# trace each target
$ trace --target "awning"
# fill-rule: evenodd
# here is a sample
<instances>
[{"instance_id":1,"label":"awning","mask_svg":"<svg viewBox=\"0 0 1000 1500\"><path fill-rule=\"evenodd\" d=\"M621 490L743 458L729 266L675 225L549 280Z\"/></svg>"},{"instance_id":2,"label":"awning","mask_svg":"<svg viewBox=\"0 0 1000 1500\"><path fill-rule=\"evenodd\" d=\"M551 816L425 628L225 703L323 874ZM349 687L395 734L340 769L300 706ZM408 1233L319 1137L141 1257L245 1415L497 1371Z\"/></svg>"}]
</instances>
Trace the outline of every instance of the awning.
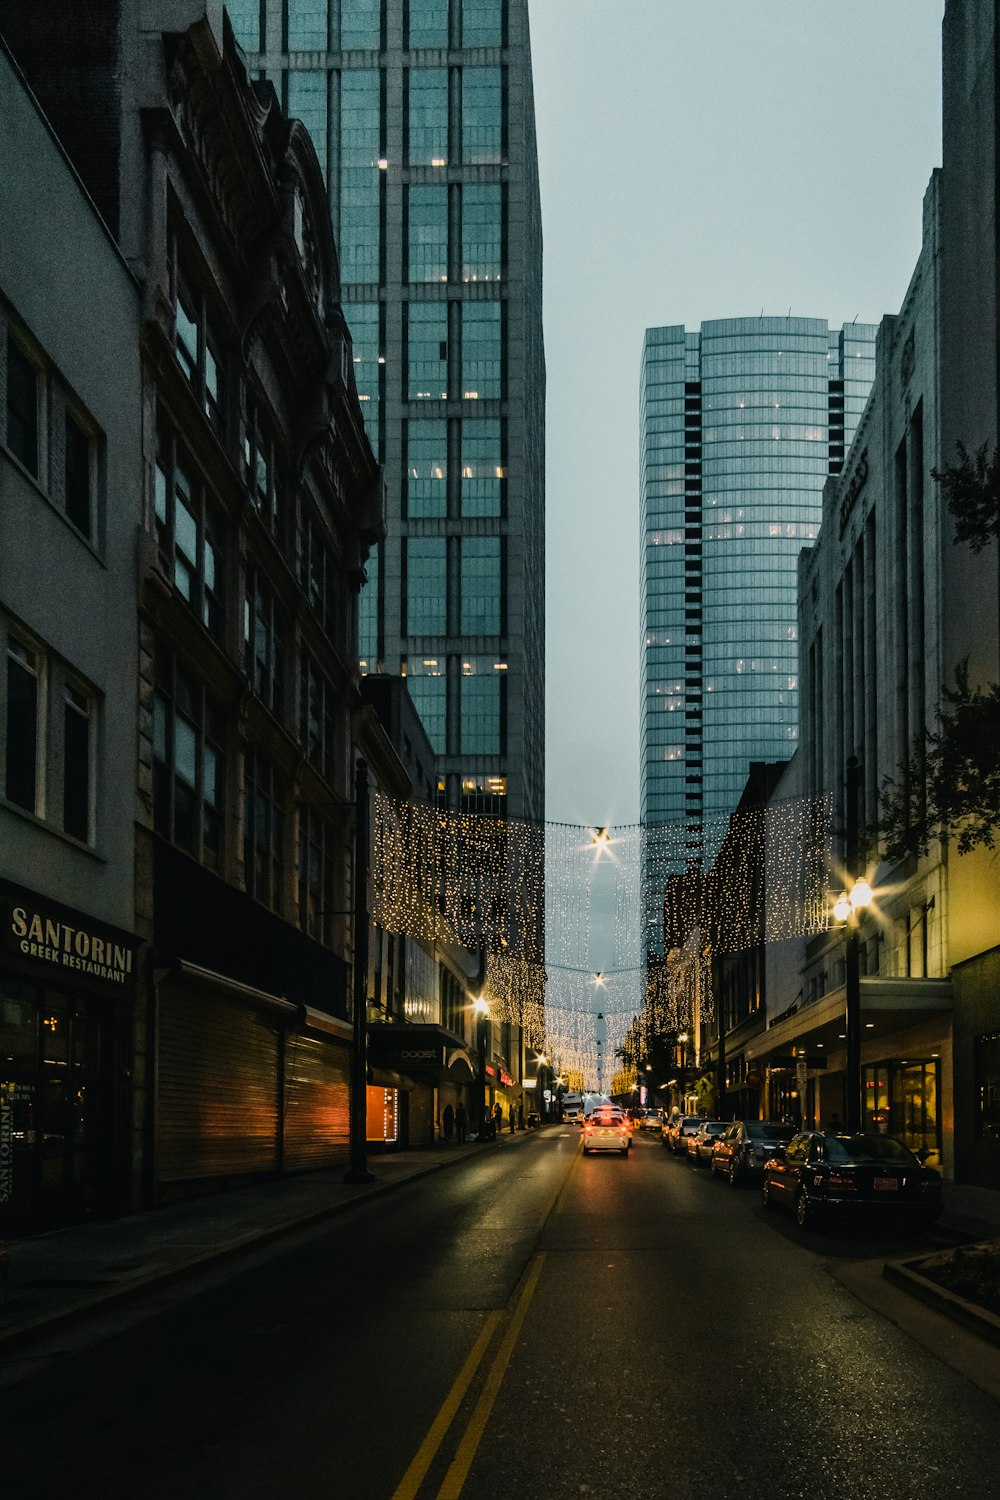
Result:
<instances>
[{"instance_id":1,"label":"awning","mask_svg":"<svg viewBox=\"0 0 1000 1500\"><path fill-rule=\"evenodd\" d=\"M301 1005L303 1024L311 1029L349 1042L353 1040L353 1029L352 1024L342 1019L335 1017L308 1005Z\"/></svg>"},{"instance_id":2,"label":"awning","mask_svg":"<svg viewBox=\"0 0 1000 1500\"><path fill-rule=\"evenodd\" d=\"M477 1075L475 1063L463 1039L441 1026L433 1024L404 1024L371 1024L368 1031L368 1048L373 1064L394 1070L418 1082L432 1083L473 1081Z\"/></svg>"},{"instance_id":3,"label":"awning","mask_svg":"<svg viewBox=\"0 0 1000 1500\"><path fill-rule=\"evenodd\" d=\"M872 976L860 980L860 1008L862 1023L866 1028L866 1041L936 1017L948 1015L952 1012L952 981L945 979L892 978ZM846 999L844 985L802 1008L792 1015L785 1016L747 1044L744 1054L748 1060L766 1060L774 1054L789 1054L794 1046L803 1047L811 1054L816 1048L836 1050L843 1040Z\"/></svg>"},{"instance_id":4,"label":"awning","mask_svg":"<svg viewBox=\"0 0 1000 1500\"><path fill-rule=\"evenodd\" d=\"M173 969L159 972L155 977L158 982L177 974L188 980L205 985L230 997L264 1009L276 1010L287 1016L293 1016L299 1013L299 1007L286 999L248 985L184 960L178 960Z\"/></svg>"}]
</instances>

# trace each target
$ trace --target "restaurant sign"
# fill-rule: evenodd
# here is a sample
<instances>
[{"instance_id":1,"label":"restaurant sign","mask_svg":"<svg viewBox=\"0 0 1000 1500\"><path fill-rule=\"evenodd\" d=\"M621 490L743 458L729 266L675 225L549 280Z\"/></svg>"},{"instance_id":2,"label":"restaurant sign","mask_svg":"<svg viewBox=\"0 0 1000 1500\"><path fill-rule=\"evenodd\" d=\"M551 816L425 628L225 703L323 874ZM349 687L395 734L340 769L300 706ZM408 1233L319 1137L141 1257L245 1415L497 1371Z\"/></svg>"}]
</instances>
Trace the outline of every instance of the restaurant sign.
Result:
<instances>
[{"instance_id":1,"label":"restaurant sign","mask_svg":"<svg viewBox=\"0 0 1000 1500\"><path fill-rule=\"evenodd\" d=\"M43 911L28 903L22 904L11 902L3 906L3 942L7 950L51 968L64 970L117 987L128 987L132 984L134 955L133 947L118 934L113 935L84 919L78 924L71 923L51 912Z\"/></svg>"}]
</instances>

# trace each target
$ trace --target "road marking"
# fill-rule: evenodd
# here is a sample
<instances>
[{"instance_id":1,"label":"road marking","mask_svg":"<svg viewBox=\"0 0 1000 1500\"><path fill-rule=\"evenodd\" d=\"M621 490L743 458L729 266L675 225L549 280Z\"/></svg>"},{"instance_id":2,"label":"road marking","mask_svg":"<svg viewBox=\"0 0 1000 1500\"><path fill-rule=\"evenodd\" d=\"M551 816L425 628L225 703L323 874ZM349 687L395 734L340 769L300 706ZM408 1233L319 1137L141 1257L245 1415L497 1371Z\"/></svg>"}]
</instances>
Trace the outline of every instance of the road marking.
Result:
<instances>
[{"instance_id":1,"label":"road marking","mask_svg":"<svg viewBox=\"0 0 1000 1500\"><path fill-rule=\"evenodd\" d=\"M544 1264L545 1252L538 1252L483 1388L458 1447L455 1457L446 1474L435 1500L459 1500L516 1344Z\"/></svg>"},{"instance_id":2,"label":"road marking","mask_svg":"<svg viewBox=\"0 0 1000 1500\"><path fill-rule=\"evenodd\" d=\"M456 1414L488 1347L502 1315L501 1311L497 1310L490 1313L423 1442L393 1495L391 1500L414 1500L425 1476Z\"/></svg>"}]
</instances>

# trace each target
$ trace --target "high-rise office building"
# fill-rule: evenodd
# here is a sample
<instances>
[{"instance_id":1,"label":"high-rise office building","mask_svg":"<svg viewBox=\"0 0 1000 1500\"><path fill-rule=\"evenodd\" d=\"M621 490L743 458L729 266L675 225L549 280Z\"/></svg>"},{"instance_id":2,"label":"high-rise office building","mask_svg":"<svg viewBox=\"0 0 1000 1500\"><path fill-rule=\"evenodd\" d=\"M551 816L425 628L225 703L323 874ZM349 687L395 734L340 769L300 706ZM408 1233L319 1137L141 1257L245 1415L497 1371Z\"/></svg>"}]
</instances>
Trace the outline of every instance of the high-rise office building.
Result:
<instances>
[{"instance_id":1,"label":"high-rise office building","mask_svg":"<svg viewBox=\"0 0 1000 1500\"><path fill-rule=\"evenodd\" d=\"M798 735L797 565L800 549L817 538L827 475L838 473L867 399L874 373L875 326L854 323L836 331L820 320L784 316L707 321L697 333L678 326L647 329L642 364L641 577L642 640L641 813L644 824L674 824L686 829L681 863L692 869L711 862L724 820L739 802L751 761L777 762L792 755Z\"/></svg>"},{"instance_id":2,"label":"high-rise office building","mask_svg":"<svg viewBox=\"0 0 1000 1500\"><path fill-rule=\"evenodd\" d=\"M372 560L361 604L361 670L403 674L438 757L443 800L452 807L536 820L544 817L544 359L541 318L541 232L527 0L227 0L252 70L273 80L287 110L310 127L327 181L358 386L370 438L384 466L388 492L387 537Z\"/></svg>"}]
</instances>

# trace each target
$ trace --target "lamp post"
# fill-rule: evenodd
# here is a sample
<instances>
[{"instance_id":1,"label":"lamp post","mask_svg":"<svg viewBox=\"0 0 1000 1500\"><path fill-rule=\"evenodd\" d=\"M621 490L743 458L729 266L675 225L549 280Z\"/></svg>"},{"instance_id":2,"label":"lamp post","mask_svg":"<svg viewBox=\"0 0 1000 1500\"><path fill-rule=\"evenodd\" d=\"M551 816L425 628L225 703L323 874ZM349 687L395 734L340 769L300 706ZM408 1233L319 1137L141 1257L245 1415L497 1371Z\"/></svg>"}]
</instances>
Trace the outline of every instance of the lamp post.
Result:
<instances>
[{"instance_id":1,"label":"lamp post","mask_svg":"<svg viewBox=\"0 0 1000 1500\"><path fill-rule=\"evenodd\" d=\"M486 1118L487 1085L486 1062L490 1007L484 997L480 995L474 1002L473 1007L477 1015L477 1040L479 1055L480 1089L480 1116L478 1130L479 1138L483 1139L483 1129Z\"/></svg>"},{"instance_id":2,"label":"lamp post","mask_svg":"<svg viewBox=\"0 0 1000 1500\"><path fill-rule=\"evenodd\" d=\"M359 758L356 764L356 805L354 883L354 941L352 1061L351 1065L349 1166L342 1179L347 1183L362 1184L376 1180L367 1167L367 989L369 948L368 875L368 783L366 762Z\"/></svg>"}]
</instances>

